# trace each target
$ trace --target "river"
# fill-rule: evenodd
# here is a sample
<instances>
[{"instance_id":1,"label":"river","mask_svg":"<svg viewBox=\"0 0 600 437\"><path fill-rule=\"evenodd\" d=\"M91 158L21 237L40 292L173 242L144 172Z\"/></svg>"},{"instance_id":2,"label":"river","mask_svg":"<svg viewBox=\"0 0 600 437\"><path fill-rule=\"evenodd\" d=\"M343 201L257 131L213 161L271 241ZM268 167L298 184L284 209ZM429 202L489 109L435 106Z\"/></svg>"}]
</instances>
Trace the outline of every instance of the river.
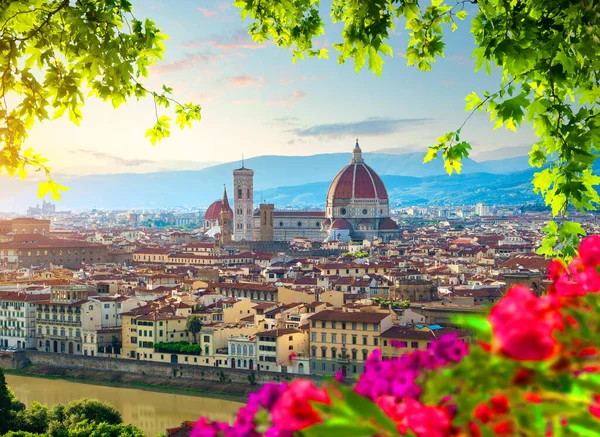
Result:
<instances>
[{"instance_id":1,"label":"river","mask_svg":"<svg viewBox=\"0 0 600 437\"><path fill-rule=\"evenodd\" d=\"M170 428L178 426L184 421L194 420L203 415L215 420L231 422L241 404L234 401L217 398L131 388L90 384L54 379L21 376L6 374L6 380L8 385L15 393L17 397L29 407L34 400L50 406L83 398L97 399L111 403L120 411L124 423L135 425L144 431L148 437L154 437Z\"/></svg>"}]
</instances>

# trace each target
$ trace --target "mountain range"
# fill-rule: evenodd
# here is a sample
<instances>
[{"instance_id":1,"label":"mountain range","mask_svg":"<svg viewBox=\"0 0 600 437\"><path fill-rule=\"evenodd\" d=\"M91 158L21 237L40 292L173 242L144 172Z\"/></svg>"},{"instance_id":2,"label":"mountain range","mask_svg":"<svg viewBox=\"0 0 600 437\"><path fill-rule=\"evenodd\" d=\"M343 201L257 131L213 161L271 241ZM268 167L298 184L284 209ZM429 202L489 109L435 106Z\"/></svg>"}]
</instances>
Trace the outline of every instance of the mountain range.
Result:
<instances>
[{"instance_id":1,"label":"mountain range","mask_svg":"<svg viewBox=\"0 0 600 437\"><path fill-rule=\"evenodd\" d=\"M469 204L483 201L493 204L526 202L536 198L530 188L531 174L527 156L478 162L471 159L464 160L462 174L447 177L440 159L423 165L423 152L403 153L405 154L363 153L365 161L384 179L392 204ZM54 175L54 179L70 188L58 205L60 210L97 208L114 209L129 209L175 207L205 207L221 196L224 183L231 191L232 171L240 166L240 162L230 162L196 170L167 171L147 173L100 174L81 176ZM323 207L330 182L341 169L349 163L351 156L348 152L307 156L260 156L245 160L245 167L254 170L255 202L275 203L279 207ZM0 192L0 211L20 211L38 202L36 182L7 179L3 176Z\"/></svg>"}]
</instances>

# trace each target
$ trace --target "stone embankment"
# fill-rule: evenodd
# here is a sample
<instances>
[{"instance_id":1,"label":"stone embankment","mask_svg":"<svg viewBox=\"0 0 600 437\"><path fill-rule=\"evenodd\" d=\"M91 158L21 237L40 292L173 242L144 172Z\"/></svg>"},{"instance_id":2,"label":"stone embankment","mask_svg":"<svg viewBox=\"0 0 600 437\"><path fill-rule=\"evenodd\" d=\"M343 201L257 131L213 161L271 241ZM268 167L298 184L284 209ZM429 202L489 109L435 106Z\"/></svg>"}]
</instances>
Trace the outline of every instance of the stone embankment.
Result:
<instances>
[{"instance_id":1,"label":"stone embankment","mask_svg":"<svg viewBox=\"0 0 600 437\"><path fill-rule=\"evenodd\" d=\"M168 388L234 396L245 396L256 389L258 385L268 382L290 380L297 375L279 373L181 364L158 363L125 359L69 355L32 351L23 351L14 353L0 353L0 368L18 371L23 374L69 378L84 381L164 388ZM251 384L252 379L255 385Z\"/></svg>"}]
</instances>

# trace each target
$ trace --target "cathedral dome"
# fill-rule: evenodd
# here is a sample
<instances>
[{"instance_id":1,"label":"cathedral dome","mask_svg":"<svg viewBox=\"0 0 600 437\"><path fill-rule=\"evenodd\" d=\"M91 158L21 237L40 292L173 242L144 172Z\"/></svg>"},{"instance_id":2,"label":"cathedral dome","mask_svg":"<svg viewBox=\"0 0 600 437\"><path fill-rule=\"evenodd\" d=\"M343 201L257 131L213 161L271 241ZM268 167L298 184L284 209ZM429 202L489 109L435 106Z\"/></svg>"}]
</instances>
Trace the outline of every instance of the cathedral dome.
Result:
<instances>
[{"instance_id":1,"label":"cathedral dome","mask_svg":"<svg viewBox=\"0 0 600 437\"><path fill-rule=\"evenodd\" d=\"M220 218L220 214L222 206L222 200L217 200L210 205L206 211L204 216L204 220L206 221L219 220ZM233 214L233 212L229 206L229 210L230 214Z\"/></svg>"},{"instance_id":2,"label":"cathedral dome","mask_svg":"<svg viewBox=\"0 0 600 437\"><path fill-rule=\"evenodd\" d=\"M386 189L381 179L373 169L364 163L361 150L357 142L353 152L353 157L350 164L344 167L336 176L330 186L327 197L327 201L331 203L337 200L364 199L377 199L388 200L388 195Z\"/></svg>"}]
</instances>

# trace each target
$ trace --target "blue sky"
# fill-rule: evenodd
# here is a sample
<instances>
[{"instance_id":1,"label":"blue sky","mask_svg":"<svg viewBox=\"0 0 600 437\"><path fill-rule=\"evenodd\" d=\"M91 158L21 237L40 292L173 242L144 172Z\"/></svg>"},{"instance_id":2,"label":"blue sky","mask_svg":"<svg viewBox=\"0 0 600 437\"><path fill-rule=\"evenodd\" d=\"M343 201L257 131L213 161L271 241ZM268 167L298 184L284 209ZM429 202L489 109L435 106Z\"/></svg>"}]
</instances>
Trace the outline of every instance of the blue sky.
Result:
<instances>
[{"instance_id":1,"label":"blue sky","mask_svg":"<svg viewBox=\"0 0 600 437\"><path fill-rule=\"evenodd\" d=\"M340 41L340 27L331 25L326 2L323 7L327 28L325 36L318 40L319 47L331 48L329 59L309 59L292 64L290 52L272 45L260 46L252 42L246 32L249 21L242 22L238 11L227 2L215 0L136 0L135 16L153 18L170 38L166 43L167 52L164 62L153 68L147 85L159 89L163 82L174 88L175 97L183 101L193 100L202 105L203 120L192 129L181 132L174 128L172 137L152 147L143 134L153 124L154 108L150 99L113 110L110 104L90 100L84 111L84 121L79 129L65 120L54 121L35 128L28 145L46 153L57 172L78 174L116 172L141 172L190 167L192 162L222 162L266 154L301 155L350 151L357 135L365 152L399 147L409 151L424 150L441 134L457 128L467 115L464 111L464 97L472 91L496 90L499 75L486 76L485 72L475 73L471 55L474 45L466 22L453 34L448 28L446 57L435 64L432 72L425 73L407 66L402 54L406 47L407 34L400 22L390 43L394 49L394 57L386 60L382 76L378 77L366 69L356 74L352 61L338 66L336 52L329 45ZM486 113L472 118L462 134L474 144L473 156L483 158L510 156L523 150L508 148L530 144L536 140L526 125L519 133L493 129Z\"/></svg>"}]
</instances>

